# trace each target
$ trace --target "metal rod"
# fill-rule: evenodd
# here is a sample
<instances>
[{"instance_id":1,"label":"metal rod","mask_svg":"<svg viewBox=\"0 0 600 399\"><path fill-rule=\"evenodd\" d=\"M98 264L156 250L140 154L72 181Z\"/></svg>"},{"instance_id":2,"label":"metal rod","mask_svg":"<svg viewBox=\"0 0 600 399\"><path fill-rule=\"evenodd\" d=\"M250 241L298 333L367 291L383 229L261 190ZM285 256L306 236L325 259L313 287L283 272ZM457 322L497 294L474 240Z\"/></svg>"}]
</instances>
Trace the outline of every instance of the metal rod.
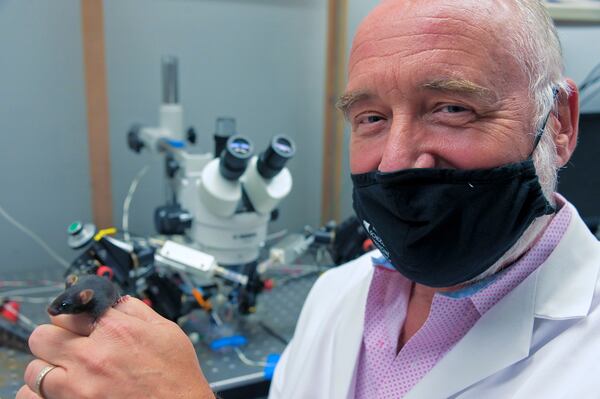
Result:
<instances>
[{"instance_id":1,"label":"metal rod","mask_svg":"<svg viewBox=\"0 0 600 399\"><path fill-rule=\"evenodd\" d=\"M162 59L162 80L163 100L163 104L179 104L178 76L178 61L177 57L171 56L164 56Z\"/></svg>"}]
</instances>

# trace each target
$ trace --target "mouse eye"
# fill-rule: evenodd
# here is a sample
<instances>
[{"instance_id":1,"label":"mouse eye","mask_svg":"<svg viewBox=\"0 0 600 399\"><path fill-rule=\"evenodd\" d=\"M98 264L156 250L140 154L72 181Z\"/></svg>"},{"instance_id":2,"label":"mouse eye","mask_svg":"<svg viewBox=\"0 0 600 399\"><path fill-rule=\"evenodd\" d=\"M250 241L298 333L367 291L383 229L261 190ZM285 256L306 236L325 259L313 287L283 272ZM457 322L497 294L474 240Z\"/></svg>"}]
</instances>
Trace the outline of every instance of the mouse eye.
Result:
<instances>
[{"instance_id":1,"label":"mouse eye","mask_svg":"<svg viewBox=\"0 0 600 399\"><path fill-rule=\"evenodd\" d=\"M60 308L63 309L67 308L69 306L68 302L65 301L60 304Z\"/></svg>"}]
</instances>

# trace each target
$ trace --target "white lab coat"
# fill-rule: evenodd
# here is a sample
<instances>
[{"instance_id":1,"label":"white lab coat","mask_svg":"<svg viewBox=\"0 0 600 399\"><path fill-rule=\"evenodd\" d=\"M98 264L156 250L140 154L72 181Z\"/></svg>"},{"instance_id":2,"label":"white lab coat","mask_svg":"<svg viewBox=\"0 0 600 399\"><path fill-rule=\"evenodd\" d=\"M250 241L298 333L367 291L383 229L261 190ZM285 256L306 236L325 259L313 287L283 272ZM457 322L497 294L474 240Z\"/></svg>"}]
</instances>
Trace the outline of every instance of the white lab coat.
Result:
<instances>
[{"instance_id":1,"label":"white lab coat","mask_svg":"<svg viewBox=\"0 0 600 399\"><path fill-rule=\"evenodd\" d=\"M517 287L487 312L475 325L404 398L409 399L430 399L453 398L467 399L600 398L600 286L598 282L600 266L600 244L588 230L572 205L567 203L573 212L573 217L561 241L546 261ZM358 259L324 274L312 288L300 316L293 339L284 352L274 373L269 399L335 399L352 398L358 357L361 345L366 299L373 271L370 253Z\"/></svg>"}]
</instances>

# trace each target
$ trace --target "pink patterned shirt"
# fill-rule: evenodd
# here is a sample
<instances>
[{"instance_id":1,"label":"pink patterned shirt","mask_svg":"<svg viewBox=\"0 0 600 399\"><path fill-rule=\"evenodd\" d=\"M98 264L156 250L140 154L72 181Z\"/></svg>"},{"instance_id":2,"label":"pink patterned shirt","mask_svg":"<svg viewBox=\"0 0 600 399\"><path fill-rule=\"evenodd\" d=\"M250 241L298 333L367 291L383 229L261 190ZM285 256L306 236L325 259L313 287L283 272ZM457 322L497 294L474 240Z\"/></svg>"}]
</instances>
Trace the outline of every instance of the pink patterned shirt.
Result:
<instances>
[{"instance_id":1,"label":"pink patterned shirt","mask_svg":"<svg viewBox=\"0 0 600 399\"><path fill-rule=\"evenodd\" d=\"M523 256L511 266L498 273L459 291L435 294L427 320L414 336L397 352L397 343L405 318L412 283L395 270L385 260L373 259L375 269L368 294L366 307L363 337L356 376L355 399L400 399L413 388L475 324L486 312L544 262L559 242L567 228L572 216L569 207L563 206L550 223L539 241ZM557 196L558 206L564 205L564 198Z\"/></svg>"}]
</instances>

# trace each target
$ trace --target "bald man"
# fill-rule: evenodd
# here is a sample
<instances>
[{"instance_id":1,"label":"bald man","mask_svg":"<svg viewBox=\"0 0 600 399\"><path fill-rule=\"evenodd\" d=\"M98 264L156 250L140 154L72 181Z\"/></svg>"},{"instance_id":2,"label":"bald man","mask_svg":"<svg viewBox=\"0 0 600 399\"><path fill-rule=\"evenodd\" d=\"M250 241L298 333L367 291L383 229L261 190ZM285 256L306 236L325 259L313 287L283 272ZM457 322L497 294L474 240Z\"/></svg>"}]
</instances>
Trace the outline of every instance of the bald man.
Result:
<instances>
[{"instance_id":1,"label":"bald man","mask_svg":"<svg viewBox=\"0 0 600 399\"><path fill-rule=\"evenodd\" d=\"M578 126L578 96L575 84L564 77L559 40L540 0L386 0L361 24L351 52L347 90L338 103L352 127L351 156L354 209L379 250L322 275L306 300L293 339L277 365L270 393L272 399L408 398L413 399L466 398L591 398L600 396L600 328L599 243L587 230L575 208L555 192L557 170L568 162L576 145ZM84 318L62 315L34 331L29 344L36 359L27 367L24 386L16 398L213 398L188 339L175 324L165 320L134 298L120 302L95 324Z\"/></svg>"},{"instance_id":2,"label":"bald man","mask_svg":"<svg viewBox=\"0 0 600 399\"><path fill-rule=\"evenodd\" d=\"M578 128L578 93L574 82L564 78L560 46L555 29L540 0L422 0L386 0L362 22L354 41L349 62L347 89L338 104L352 127L350 150L354 209L379 250L322 275L308 296L293 339L276 368L270 399L321 398L409 398L414 399L465 398L600 398L600 324L598 271L600 266L600 247L571 204L555 193L557 170L568 162L575 148Z\"/></svg>"}]
</instances>

